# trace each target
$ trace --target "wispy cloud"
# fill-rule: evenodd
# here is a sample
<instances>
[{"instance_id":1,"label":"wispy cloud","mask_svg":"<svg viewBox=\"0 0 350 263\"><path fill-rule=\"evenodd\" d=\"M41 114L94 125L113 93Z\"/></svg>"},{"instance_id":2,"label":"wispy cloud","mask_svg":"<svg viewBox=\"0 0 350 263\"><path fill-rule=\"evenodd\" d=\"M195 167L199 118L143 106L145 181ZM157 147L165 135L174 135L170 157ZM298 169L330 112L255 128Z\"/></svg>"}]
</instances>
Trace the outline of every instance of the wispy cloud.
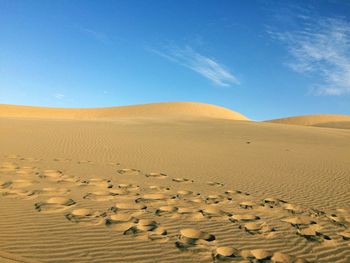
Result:
<instances>
[{"instance_id":1,"label":"wispy cloud","mask_svg":"<svg viewBox=\"0 0 350 263\"><path fill-rule=\"evenodd\" d=\"M277 39L286 45L288 51L291 56L291 60L286 63L291 69L297 72L318 76L320 81L313 86L317 94L330 95L340 95L350 93L350 23L342 18L329 18L302 16L302 30L295 30L282 32L271 30L267 31L273 38Z\"/></svg>"},{"instance_id":2,"label":"wispy cloud","mask_svg":"<svg viewBox=\"0 0 350 263\"><path fill-rule=\"evenodd\" d=\"M187 45L185 48L171 47L170 49L169 47L163 50L147 49L150 51L170 61L178 64L188 68L196 72L202 76L208 79L218 86L222 86L226 87L239 84L239 80L224 66L215 60L211 58L205 56L197 52Z\"/></svg>"},{"instance_id":3,"label":"wispy cloud","mask_svg":"<svg viewBox=\"0 0 350 263\"><path fill-rule=\"evenodd\" d=\"M106 44L110 43L110 39L105 33L93 30L88 28L82 27L78 27L80 31L88 36L92 37L93 38L98 41L103 43Z\"/></svg>"},{"instance_id":4,"label":"wispy cloud","mask_svg":"<svg viewBox=\"0 0 350 263\"><path fill-rule=\"evenodd\" d=\"M63 94L57 93L53 95L55 96L54 97L59 100L61 100L66 96Z\"/></svg>"}]
</instances>

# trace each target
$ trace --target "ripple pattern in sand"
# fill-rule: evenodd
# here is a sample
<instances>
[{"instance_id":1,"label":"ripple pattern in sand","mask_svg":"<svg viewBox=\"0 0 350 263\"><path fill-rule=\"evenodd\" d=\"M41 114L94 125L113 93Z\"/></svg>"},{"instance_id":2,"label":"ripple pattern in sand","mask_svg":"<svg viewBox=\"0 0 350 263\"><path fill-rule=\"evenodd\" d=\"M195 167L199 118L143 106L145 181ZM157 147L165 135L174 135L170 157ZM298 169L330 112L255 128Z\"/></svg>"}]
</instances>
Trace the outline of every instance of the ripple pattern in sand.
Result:
<instances>
[{"instance_id":1,"label":"ripple pattern in sand","mask_svg":"<svg viewBox=\"0 0 350 263\"><path fill-rule=\"evenodd\" d=\"M52 160L57 164L51 169L41 169L39 163L20 157L12 156L1 163L0 176L0 199L9 209L9 213L2 213L0 240L0 250L6 251L30 258L36 255L34 259L44 262L89 262L112 262L136 261L141 259L145 262L212 262L231 261L268 262L346 262L350 261L350 210L345 208L336 208L331 211L322 211L292 203L277 197L265 196L254 196L236 189L225 189L225 184L214 182L206 182L212 187L210 193L195 191L197 183L190 179L174 177L165 173L157 172L143 173L140 169L121 168L113 175L106 177L95 176L80 178L56 166L62 161ZM29 242L31 235L47 232L33 243ZM94 162L80 162L79 165L86 164L93 166ZM129 184L125 182L124 177L133 178ZM8 222L17 222L15 227Z\"/></svg>"}]
</instances>

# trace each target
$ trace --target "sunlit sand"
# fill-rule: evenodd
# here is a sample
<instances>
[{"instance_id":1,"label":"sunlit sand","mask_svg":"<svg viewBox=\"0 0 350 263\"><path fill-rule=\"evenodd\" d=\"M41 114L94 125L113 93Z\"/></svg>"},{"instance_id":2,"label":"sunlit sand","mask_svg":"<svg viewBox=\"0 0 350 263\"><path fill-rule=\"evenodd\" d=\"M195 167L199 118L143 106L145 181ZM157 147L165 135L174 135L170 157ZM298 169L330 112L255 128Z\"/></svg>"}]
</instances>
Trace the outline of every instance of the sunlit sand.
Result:
<instances>
[{"instance_id":1,"label":"sunlit sand","mask_svg":"<svg viewBox=\"0 0 350 263\"><path fill-rule=\"evenodd\" d=\"M349 116L333 115L306 116L265 122L255 122L234 111L208 104L180 102L93 109L64 109L0 105L0 262L257 262L346 262L350 257L350 143Z\"/></svg>"}]
</instances>

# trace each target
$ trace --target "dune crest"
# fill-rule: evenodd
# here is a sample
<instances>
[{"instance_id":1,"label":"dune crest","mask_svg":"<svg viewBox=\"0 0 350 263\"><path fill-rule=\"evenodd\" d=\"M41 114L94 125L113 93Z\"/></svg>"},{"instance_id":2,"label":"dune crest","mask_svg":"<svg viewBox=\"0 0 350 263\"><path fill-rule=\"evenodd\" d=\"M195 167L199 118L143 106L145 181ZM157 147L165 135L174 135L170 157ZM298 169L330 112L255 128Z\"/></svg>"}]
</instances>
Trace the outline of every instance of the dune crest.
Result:
<instances>
[{"instance_id":1,"label":"dune crest","mask_svg":"<svg viewBox=\"0 0 350 263\"><path fill-rule=\"evenodd\" d=\"M123 106L104 108L54 108L44 107L24 106L1 104L0 107L0 117L30 118L51 119L83 119L87 120L98 119L138 118L181 118L211 118L237 120L249 120L247 117L237 112L221 107L209 104L190 102L170 102L166 103L157 103L137 105Z\"/></svg>"},{"instance_id":2,"label":"dune crest","mask_svg":"<svg viewBox=\"0 0 350 263\"><path fill-rule=\"evenodd\" d=\"M269 120L265 122L275 123L286 124L306 126L328 127L329 128L350 128L350 115L328 114L320 114L316 115L307 115L290 117L270 120Z\"/></svg>"}]
</instances>

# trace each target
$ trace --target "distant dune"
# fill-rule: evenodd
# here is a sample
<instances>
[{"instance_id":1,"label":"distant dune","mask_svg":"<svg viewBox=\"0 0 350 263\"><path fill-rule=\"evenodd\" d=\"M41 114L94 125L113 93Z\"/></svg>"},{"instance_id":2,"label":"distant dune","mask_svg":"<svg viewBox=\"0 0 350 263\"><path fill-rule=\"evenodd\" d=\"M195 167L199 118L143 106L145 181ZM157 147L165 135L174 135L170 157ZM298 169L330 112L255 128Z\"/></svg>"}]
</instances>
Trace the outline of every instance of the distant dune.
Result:
<instances>
[{"instance_id":1,"label":"distant dune","mask_svg":"<svg viewBox=\"0 0 350 263\"><path fill-rule=\"evenodd\" d=\"M317 115L309 115L290 117L278 119L276 119L265 121L267 122L285 124L297 125L308 126L313 126L322 127L335 128L350 129L350 115L325 114L321 114Z\"/></svg>"},{"instance_id":2,"label":"distant dune","mask_svg":"<svg viewBox=\"0 0 350 263\"><path fill-rule=\"evenodd\" d=\"M170 102L168 103L158 103L126 106L103 108L60 108L38 107L27 106L9 105L4 104L0 105L0 117L34 118L47 119L47 118L54 119L104 119L127 118L210 118L240 120L249 120L248 118L241 114L222 107L208 104L191 102Z\"/></svg>"}]
</instances>

